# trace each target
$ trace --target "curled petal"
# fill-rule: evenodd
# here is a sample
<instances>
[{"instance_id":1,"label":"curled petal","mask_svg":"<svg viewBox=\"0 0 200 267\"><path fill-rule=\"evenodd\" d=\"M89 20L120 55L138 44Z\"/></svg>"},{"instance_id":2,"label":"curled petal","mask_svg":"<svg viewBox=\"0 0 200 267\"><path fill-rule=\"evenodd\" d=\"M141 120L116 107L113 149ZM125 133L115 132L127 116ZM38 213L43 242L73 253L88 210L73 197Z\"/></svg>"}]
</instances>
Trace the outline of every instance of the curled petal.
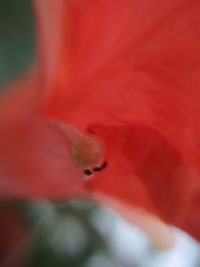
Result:
<instances>
[{"instance_id":1,"label":"curled petal","mask_svg":"<svg viewBox=\"0 0 200 267\"><path fill-rule=\"evenodd\" d=\"M199 216L191 214L191 207L194 207L194 195L196 196L195 201L195 209L198 210L199 181L197 173L194 171L192 166L188 164L174 147L156 131L148 128L137 126L128 128L124 127L93 126L91 130L103 137L107 145L107 153L106 158L108 162L107 168L92 178L89 182L92 194L95 199L98 198L105 203L110 203L121 212L120 206L127 207L127 213L132 210L132 215L135 211L138 218L142 218L141 214L136 211L142 209L161 218L162 220L177 226L187 231L199 240L200 233L198 228Z\"/></svg>"}]
</instances>

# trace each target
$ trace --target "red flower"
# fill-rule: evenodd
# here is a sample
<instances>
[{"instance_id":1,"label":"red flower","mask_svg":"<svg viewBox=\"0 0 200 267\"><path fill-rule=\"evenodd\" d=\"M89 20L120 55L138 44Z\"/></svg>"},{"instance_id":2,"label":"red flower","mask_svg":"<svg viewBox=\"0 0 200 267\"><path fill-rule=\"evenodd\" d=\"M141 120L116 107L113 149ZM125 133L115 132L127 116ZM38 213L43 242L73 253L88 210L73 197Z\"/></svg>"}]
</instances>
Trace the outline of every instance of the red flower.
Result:
<instances>
[{"instance_id":1,"label":"red flower","mask_svg":"<svg viewBox=\"0 0 200 267\"><path fill-rule=\"evenodd\" d=\"M19 84L15 96L8 95L1 108L3 128L0 139L1 145L1 191L3 196L50 197L67 197L71 195L85 195L115 207L139 223L148 233L150 225L157 227L157 219L150 217L147 226L144 222L147 214L140 211L136 206L156 214L166 221L187 231L200 240L200 219L199 215L200 201L200 108L200 22L199 18L200 6L199 1L173 0L126 0L95 0L56 0L34 0L39 41L39 64L26 79L25 83ZM105 160L109 163L107 168L97 173L94 178L85 183L83 172L85 168L93 168ZM30 87L30 92L25 92L24 87ZM39 69L39 77L35 77ZM86 192L89 186L90 193ZM14 112L10 111L11 105Z\"/></svg>"}]
</instances>

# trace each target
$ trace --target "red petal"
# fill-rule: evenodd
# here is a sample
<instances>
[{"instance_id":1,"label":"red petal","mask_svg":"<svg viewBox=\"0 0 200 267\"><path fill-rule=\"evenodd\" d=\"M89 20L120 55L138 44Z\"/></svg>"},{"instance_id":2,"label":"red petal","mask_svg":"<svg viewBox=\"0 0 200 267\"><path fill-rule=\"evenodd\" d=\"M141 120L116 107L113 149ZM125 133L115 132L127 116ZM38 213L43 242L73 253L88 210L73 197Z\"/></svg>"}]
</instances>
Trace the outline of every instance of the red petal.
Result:
<instances>
[{"instance_id":1,"label":"red petal","mask_svg":"<svg viewBox=\"0 0 200 267\"><path fill-rule=\"evenodd\" d=\"M124 207L136 209L140 207L156 214L167 222L175 225L187 231L196 238L200 240L200 231L198 227L199 218L198 214L199 202L197 198L199 195L199 182L197 173L194 172L192 167L188 165L174 147L165 139L155 131L148 128L140 127L124 127L92 126L93 131L103 137L107 144L108 152L106 156L108 163L107 169L98 174L89 182L94 198L110 205L110 199L115 202L114 207L118 205L119 201ZM195 213L191 214L191 207L193 212L195 206ZM195 203L193 201L195 195Z\"/></svg>"},{"instance_id":2,"label":"red petal","mask_svg":"<svg viewBox=\"0 0 200 267\"><path fill-rule=\"evenodd\" d=\"M170 216L170 220L177 215L171 209L171 203L166 196L167 192L171 191L173 197L175 197L172 191L174 187L171 183L171 179L167 180L168 184L165 183L169 173L174 171L174 165L176 166L180 165L181 160L177 153L159 134L154 131L147 128L139 127L117 127L93 126L92 128L95 133L103 137L107 145L107 153L106 158L108 162L108 166L105 170L98 174L98 176L91 180L90 184L98 191L109 195L129 205L133 204L134 205L149 209L149 211L155 211L167 220ZM148 170L147 163L149 160L153 160L150 165ZM147 179L145 176L145 170L147 173ZM166 189L166 195L162 191ZM176 185L177 180L172 182ZM157 202L160 196L160 203ZM156 152L156 148L161 149ZM164 156L166 160L162 160ZM178 194L176 198L180 198ZM162 215L163 208L165 210ZM176 204L178 204L177 199L176 200Z\"/></svg>"},{"instance_id":3,"label":"red petal","mask_svg":"<svg viewBox=\"0 0 200 267\"><path fill-rule=\"evenodd\" d=\"M84 1L75 1L71 0L67 2L63 0L54 1L48 0L43 1L35 0L35 2L40 44L40 55L44 76L44 83L49 85L57 90L60 95L56 94L60 99L64 96L69 96L73 92L80 100L86 92L84 88L80 88L86 81L88 82L102 70L106 67L111 67L120 57L131 54L131 66L139 65L143 64L146 69L148 66L153 69L158 65L156 69L160 69L160 65L168 65L169 71L171 64L174 70L180 63L187 67L187 60L193 65L192 55L196 55L198 44L196 44L198 25L197 21L198 17L198 3L191 1L179 0L173 1L145 0L138 2L134 0L129 0L125 2L122 0L112 1L100 0L93 2L88 0ZM63 100L67 102L67 98Z\"/></svg>"}]
</instances>

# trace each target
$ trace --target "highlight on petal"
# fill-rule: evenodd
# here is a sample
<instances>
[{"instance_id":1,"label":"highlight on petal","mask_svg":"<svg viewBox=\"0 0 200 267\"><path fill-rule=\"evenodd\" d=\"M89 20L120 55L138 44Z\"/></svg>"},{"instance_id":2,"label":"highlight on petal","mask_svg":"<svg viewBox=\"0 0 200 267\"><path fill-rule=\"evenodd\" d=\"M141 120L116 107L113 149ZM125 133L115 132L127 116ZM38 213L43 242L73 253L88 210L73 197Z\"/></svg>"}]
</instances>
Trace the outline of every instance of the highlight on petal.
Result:
<instances>
[{"instance_id":1,"label":"highlight on petal","mask_svg":"<svg viewBox=\"0 0 200 267\"><path fill-rule=\"evenodd\" d=\"M64 58L64 63L67 59L67 48L66 35L69 26L68 21L68 10L67 12L68 1L62 0L55 1L47 0L42 1L38 0L33 0L33 7L35 11L36 32L38 39L38 59L40 64L40 68L41 76L40 85L43 89L43 94L47 97L52 95L51 90L55 89L55 82L62 83L59 81L59 77L62 81L62 73L66 77L68 76L66 66L65 67L65 73L63 73L61 64ZM56 87L57 90L62 91L62 88Z\"/></svg>"}]
</instances>

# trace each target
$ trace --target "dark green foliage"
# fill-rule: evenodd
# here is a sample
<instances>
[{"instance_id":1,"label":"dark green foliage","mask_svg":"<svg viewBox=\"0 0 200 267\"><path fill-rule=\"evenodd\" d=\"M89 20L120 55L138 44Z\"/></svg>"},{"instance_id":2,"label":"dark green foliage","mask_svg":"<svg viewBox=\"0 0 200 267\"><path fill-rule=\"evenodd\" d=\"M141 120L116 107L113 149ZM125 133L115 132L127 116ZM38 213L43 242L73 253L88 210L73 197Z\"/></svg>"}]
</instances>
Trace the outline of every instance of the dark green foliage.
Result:
<instances>
[{"instance_id":1,"label":"dark green foliage","mask_svg":"<svg viewBox=\"0 0 200 267\"><path fill-rule=\"evenodd\" d=\"M18 74L23 72L30 63L33 57L35 44L34 40L33 19L32 11L31 6L31 1L27 0L1 0L0 3L0 80L1 84L6 82L13 78Z\"/></svg>"}]
</instances>

